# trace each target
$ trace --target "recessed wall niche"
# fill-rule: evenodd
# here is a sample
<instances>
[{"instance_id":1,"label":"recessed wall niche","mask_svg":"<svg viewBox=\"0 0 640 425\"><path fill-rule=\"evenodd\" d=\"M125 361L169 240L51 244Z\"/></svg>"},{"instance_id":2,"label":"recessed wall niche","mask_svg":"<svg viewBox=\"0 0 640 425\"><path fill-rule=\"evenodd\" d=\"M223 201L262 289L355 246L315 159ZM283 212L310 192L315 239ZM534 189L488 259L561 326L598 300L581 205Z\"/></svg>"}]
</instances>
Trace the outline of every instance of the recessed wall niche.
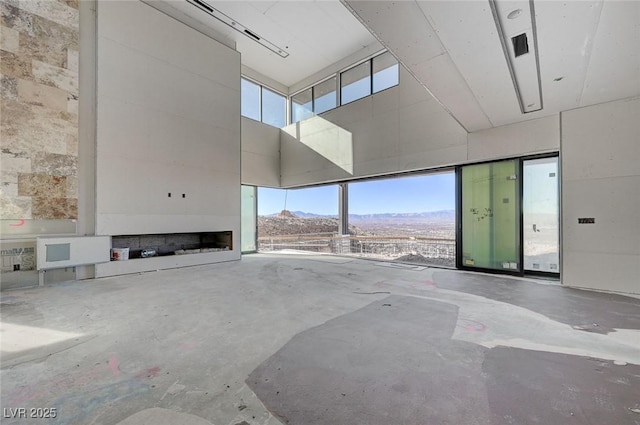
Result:
<instances>
[{"instance_id":1,"label":"recessed wall niche","mask_svg":"<svg viewBox=\"0 0 640 425\"><path fill-rule=\"evenodd\" d=\"M112 248L129 248L129 259L143 258L147 255L150 257L160 256L181 255L222 251L228 251L233 249L232 231L219 231L214 232L175 233L167 234L122 235L112 236Z\"/></svg>"}]
</instances>

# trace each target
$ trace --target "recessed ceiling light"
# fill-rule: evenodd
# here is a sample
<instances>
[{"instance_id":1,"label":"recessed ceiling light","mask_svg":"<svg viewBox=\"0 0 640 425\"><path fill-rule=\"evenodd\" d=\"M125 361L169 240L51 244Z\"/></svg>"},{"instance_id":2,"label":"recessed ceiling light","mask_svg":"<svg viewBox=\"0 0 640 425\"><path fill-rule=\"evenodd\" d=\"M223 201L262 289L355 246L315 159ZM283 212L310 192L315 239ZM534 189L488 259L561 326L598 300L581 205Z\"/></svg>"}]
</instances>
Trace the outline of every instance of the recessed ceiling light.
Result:
<instances>
[{"instance_id":1,"label":"recessed ceiling light","mask_svg":"<svg viewBox=\"0 0 640 425\"><path fill-rule=\"evenodd\" d=\"M512 11L507 15L508 20L509 19L514 19L520 16L522 12L522 9L516 9Z\"/></svg>"}]
</instances>

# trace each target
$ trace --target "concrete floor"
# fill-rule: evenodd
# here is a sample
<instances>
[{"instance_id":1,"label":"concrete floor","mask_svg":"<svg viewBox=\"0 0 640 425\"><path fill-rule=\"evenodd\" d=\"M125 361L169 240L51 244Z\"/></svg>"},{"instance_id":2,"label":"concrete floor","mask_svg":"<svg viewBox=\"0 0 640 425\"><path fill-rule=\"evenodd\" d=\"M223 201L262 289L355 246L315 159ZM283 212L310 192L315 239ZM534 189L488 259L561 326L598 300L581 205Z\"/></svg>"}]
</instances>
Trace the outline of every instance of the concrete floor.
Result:
<instances>
[{"instance_id":1,"label":"concrete floor","mask_svg":"<svg viewBox=\"0 0 640 425\"><path fill-rule=\"evenodd\" d=\"M244 256L243 261L2 292L1 302L2 336L1 393L3 424L119 424L240 425L257 424L328 425L607 424L640 425L640 299L569 289L547 282L315 255L254 255ZM51 413L54 408L56 418L36 419L31 416Z\"/></svg>"}]
</instances>

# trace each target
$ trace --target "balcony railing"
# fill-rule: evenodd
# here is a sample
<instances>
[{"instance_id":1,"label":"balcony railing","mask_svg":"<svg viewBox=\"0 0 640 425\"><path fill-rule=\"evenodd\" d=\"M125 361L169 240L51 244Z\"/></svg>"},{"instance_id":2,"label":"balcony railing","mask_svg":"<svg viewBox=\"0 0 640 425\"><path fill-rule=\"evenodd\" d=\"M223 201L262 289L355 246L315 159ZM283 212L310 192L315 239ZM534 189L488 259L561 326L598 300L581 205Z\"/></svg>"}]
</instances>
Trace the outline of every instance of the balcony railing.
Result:
<instances>
[{"instance_id":1,"label":"balcony railing","mask_svg":"<svg viewBox=\"0 0 640 425\"><path fill-rule=\"evenodd\" d=\"M335 233L317 233L313 234L301 234L258 237L258 250L262 252L285 250L296 250L379 259L396 260L406 256L411 256L406 261L418 261L427 264L455 267L455 239L449 238L394 236L342 236Z\"/></svg>"}]
</instances>

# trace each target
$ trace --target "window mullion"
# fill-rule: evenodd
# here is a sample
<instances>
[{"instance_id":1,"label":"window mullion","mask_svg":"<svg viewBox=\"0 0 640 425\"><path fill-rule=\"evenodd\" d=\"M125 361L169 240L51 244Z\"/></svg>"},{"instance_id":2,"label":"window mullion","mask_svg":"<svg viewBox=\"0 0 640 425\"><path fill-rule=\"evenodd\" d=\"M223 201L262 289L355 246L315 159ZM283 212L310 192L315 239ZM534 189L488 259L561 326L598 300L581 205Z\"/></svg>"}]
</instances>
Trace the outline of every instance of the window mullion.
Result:
<instances>
[{"instance_id":1,"label":"window mullion","mask_svg":"<svg viewBox=\"0 0 640 425\"><path fill-rule=\"evenodd\" d=\"M336 105L338 106L342 106L342 96L341 92L342 82L341 84L342 77L342 73L338 71L336 81L336 92L337 100Z\"/></svg>"},{"instance_id":2,"label":"window mullion","mask_svg":"<svg viewBox=\"0 0 640 425\"><path fill-rule=\"evenodd\" d=\"M370 80L370 90L369 95L371 95L374 93L373 90L373 59L372 57L369 61L369 68L370 76L369 74Z\"/></svg>"},{"instance_id":3,"label":"window mullion","mask_svg":"<svg viewBox=\"0 0 640 425\"><path fill-rule=\"evenodd\" d=\"M262 101L263 95L263 91L264 89L262 85L260 85L259 96L259 121L262 122L263 122L263 105Z\"/></svg>"}]
</instances>

